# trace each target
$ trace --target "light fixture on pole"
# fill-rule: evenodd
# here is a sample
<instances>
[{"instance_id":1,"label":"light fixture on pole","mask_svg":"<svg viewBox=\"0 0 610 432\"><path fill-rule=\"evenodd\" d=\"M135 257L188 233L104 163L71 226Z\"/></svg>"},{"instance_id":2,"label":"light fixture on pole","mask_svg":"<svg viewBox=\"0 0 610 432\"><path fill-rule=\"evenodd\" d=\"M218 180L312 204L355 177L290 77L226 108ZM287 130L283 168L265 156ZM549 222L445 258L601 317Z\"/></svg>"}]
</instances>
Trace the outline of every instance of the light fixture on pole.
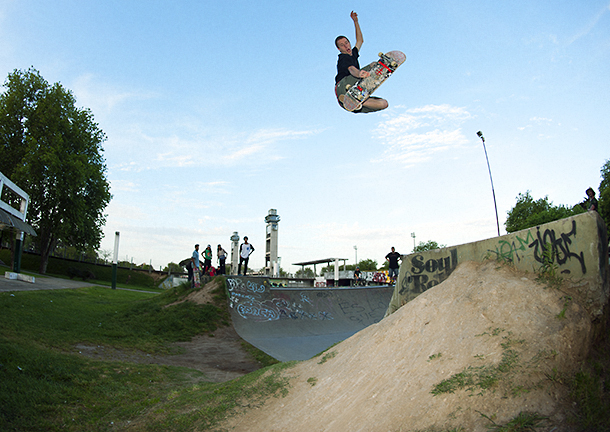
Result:
<instances>
[{"instance_id":1,"label":"light fixture on pole","mask_svg":"<svg viewBox=\"0 0 610 432\"><path fill-rule=\"evenodd\" d=\"M354 246L355 252L355 263L356 267L358 265L357 254L357 247L356 245Z\"/></svg>"},{"instance_id":2,"label":"light fixture on pole","mask_svg":"<svg viewBox=\"0 0 610 432\"><path fill-rule=\"evenodd\" d=\"M413 233L412 231L411 236L413 239L414 244L413 251L415 251L416 244L415 246L415 240L416 236L414 232Z\"/></svg>"},{"instance_id":3,"label":"light fixture on pole","mask_svg":"<svg viewBox=\"0 0 610 432\"><path fill-rule=\"evenodd\" d=\"M491 171L485 144L485 139L482 132L478 130L477 135L482 141L483 145L489 172L491 184L494 203L495 212L496 216L497 228L498 236L500 236L500 231L498 214L497 209L495 193L493 183Z\"/></svg>"}]
</instances>

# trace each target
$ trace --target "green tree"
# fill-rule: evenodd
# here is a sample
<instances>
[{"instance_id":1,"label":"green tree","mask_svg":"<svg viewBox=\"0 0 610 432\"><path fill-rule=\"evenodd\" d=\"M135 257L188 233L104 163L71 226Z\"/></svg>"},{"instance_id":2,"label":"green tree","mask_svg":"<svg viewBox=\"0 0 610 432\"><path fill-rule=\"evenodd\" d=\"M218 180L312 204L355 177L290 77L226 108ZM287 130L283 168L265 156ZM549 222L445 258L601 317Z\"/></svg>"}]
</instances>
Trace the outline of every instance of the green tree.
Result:
<instances>
[{"instance_id":1,"label":"green tree","mask_svg":"<svg viewBox=\"0 0 610 432\"><path fill-rule=\"evenodd\" d=\"M431 250L438 249L446 247L446 245L439 245L436 241L430 240L426 242L419 242L419 244L413 249L413 253L426 251Z\"/></svg>"},{"instance_id":2,"label":"green tree","mask_svg":"<svg viewBox=\"0 0 610 432\"><path fill-rule=\"evenodd\" d=\"M295 277L300 278L314 278L315 276L314 271L310 268L299 269L295 274Z\"/></svg>"},{"instance_id":3,"label":"green tree","mask_svg":"<svg viewBox=\"0 0 610 432\"><path fill-rule=\"evenodd\" d=\"M370 259L367 259L359 261L358 266L361 271L376 271L378 265L377 261ZM340 263L339 267L340 271L346 270L349 271L354 271L357 265L351 264L344 265ZM331 264L321 269L320 274L326 273L330 273L334 272L334 264Z\"/></svg>"},{"instance_id":4,"label":"green tree","mask_svg":"<svg viewBox=\"0 0 610 432\"><path fill-rule=\"evenodd\" d=\"M599 186L599 213L605 221L606 225L610 227L610 159L605 162L601 169L602 180Z\"/></svg>"},{"instance_id":5,"label":"green tree","mask_svg":"<svg viewBox=\"0 0 610 432\"><path fill-rule=\"evenodd\" d=\"M59 242L73 247L80 251L98 248L102 237L102 228L105 222L104 210L111 198L106 173L107 169L102 154L102 144L107 137L94 121L91 111L86 108L77 108L74 96L59 83L49 85L34 68L24 71L16 70L9 74L4 86L6 90L0 96L0 170L30 195L27 220L37 232L36 244L41 254L40 273L45 273L49 256Z\"/></svg>"},{"instance_id":6,"label":"green tree","mask_svg":"<svg viewBox=\"0 0 610 432\"><path fill-rule=\"evenodd\" d=\"M171 272L171 274L181 274L186 270L178 264L171 262L162 270L165 272Z\"/></svg>"},{"instance_id":7,"label":"green tree","mask_svg":"<svg viewBox=\"0 0 610 432\"><path fill-rule=\"evenodd\" d=\"M378 267L378 264L376 260L368 259L364 259L366 260L361 260L358 265L359 266L361 271L376 271Z\"/></svg>"},{"instance_id":8,"label":"green tree","mask_svg":"<svg viewBox=\"0 0 610 432\"><path fill-rule=\"evenodd\" d=\"M529 190L525 194L519 193L515 206L507 212L508 216L505 225L507 233L510 233L536 226L585 212L584 209L578 204L571 208L563 205L554 205L548 200L548 195L535 201L531 195Z\"/></svg>"}]
</instances>

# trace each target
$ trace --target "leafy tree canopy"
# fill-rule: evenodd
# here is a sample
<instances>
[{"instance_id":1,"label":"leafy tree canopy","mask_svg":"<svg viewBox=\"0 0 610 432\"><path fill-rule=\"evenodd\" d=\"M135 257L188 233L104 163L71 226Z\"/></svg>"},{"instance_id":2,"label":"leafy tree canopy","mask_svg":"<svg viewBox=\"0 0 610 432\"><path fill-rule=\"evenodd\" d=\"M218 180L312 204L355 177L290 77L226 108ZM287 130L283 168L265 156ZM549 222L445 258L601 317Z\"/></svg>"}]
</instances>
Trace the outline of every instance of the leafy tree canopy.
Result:
<instances>
[{"instance_id":1,"label":"leafy tree canopy","mask_svg":"<svg viewBox=\"0 0 610 432\"><path fill-rule=\"evenodd\" d=\"M89 109L76 107L76 101L71 92L58 83L50 85L34 68L24 71L16 70L9 74L4 86L5 90L0 97L0 171L30 195L30 202L26 220L38 233L35 242L41 254L40 272L45 274L49 255L59 242L73 247L80 251L98 248L102 237L102 228L105 222L104 210L111 198L106 173L107 169L102 154L102 144L106 138Z\"/></svg>"},{"instance_id":2,"label":"leafy tree canopy","mask_svg":"<svg viewBox=\"0 0 610 432\"><path fill-rule=\"evenodd\" d=\"M300 278L314 278L315 276L313 269L309 268L299 269L295 274L295 277Z\"/></svg>"},{"instance_id":3,"label":"leafy tree canopy","mask_svg":"<svg viewBox=\"0 0 610 432\"><path fill-rule=\"evenodd\" d=\"M421 242L415 247L413 251L414 253L443 248L447 246L445 245L439 245L436 241L430 240L426 242Z\"/></svg>"},{"instance_id":4,"label":"leafy tree canopy","mask_svg":"<svg viewBox=\"0 0 610 432\"><path fill-rule=\"evenodd\" d=\"M376 260L366 259L359 261L358 266L361 271L376 271L378 268L378 264ZM321 269L320 274L334 272L334 263ZM356 269L356 265L352 264L347 264L349 265L345 265L345 270L349 271L353 271ZM340 263L339 268L340 270L344 270L344 265Z\"/></svg>"},{"instance_id":5,"label":"leafy tree canopy","mask_svg":"<svg viewBox=\"0 0 610 432\"><path fill-rule=\"evenodd\" d=\"M508 215L505 224L506 232L510 233L536 226L578 214L586 211L578 204L572 207L561 205L556 206L548 200L548 196L535 200L530 194L530 190L524 194L520 193L517 198L517 202L515 206L507 212Z\"/></svg>"},{"instance_id":6,"label":"leafy tree canopy","mask_svg":"<svg viewBox=\"0 0 610 432\"><path fill-rule=\"evenodd\" d=\"M180 274L184 272L184 270L180 265L173 262L171 262L162 270L165 272L169 272L172 274Z\"/></svg>"}]
</instances>

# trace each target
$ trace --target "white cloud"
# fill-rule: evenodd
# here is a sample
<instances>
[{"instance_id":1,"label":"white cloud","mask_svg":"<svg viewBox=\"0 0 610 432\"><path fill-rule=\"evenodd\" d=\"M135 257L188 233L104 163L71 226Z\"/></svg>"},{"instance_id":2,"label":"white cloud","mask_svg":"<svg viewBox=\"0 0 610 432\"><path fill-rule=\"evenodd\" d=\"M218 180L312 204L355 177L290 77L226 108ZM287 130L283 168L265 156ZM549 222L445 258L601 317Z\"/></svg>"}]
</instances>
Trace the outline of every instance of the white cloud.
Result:
<instances>
[{"instance_id":1,"label":"white cloud","mask_svg":"<svg viewBox=\"0 0 610 432\"><path fill-rule=\"evenodd\" d=\"M124 192L139 192L139 187L140 186L135 183L130 181L116 180L112 180L111 183L111 192L119 191Z\"/></svg>"},{"instance_id":2,"label":"white cloud","mask_svg":"<svg viewBox=\"0 0 610 432\"><path fill-rule=\"evenodd\" d=\"M110 113L118 106L130 100L148 100L158 97L152 93L140 93L132 91L122 90L113 86L100 82L94 74L89 73L77 77L70 86L77 100L77 105L88 107L97 115L101 115Z\"/></svg>"},{"instance_id":3,"label":"white cloud","mask_svg":"<svg viewBox=\"0 0 610 432\"><path fill-rule=\"evenodd\" d=\"M433 154L446 151L460 146L468 142L460 127L465 121L474 117L464 108L446 105L429 105L417 108L408 109L404 113L396 115L387 114L388 119L379 124L374 132L374 138L382 142L386 148L381 157L374 162L380 162L391 160L397 160L409 166L425 161L431 158Z\"/></svg>"}]
</instances>

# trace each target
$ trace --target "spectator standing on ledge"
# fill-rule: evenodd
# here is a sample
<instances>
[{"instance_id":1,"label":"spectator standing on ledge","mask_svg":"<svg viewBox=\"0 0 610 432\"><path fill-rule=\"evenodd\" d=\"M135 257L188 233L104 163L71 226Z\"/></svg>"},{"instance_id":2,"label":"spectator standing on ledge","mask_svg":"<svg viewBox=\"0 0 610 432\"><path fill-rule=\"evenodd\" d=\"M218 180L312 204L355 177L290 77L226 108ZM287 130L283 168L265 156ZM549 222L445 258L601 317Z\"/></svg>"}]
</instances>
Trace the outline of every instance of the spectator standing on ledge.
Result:
<instances>
[{"instance_id":1,"label":"spectator standing on ledge","mask_svg":"<svg viewBox=\"0 0 610 432\"><path fill-rule=\"evenodd\" d=\"M212 254L211 245L207 245L203 255L204 255L204 263L203 274L206 275L206 274L210 268L212 263Z\"/></svg>"},{"instance_id":2,"label":"spectator standing on ledge","mask_svg":"<svg viewBox=\"0 0 610 432\"><path fill-rule=\"evenodd\" d=\"M398 272L399 268L398 259L402 260L402 257L400 253L396 252L394 247L391 247L391 252L387 254L385 258L389 263L389 273L388 275L390 279L390 283L395 283L398 276Z\"/></svg>"},{"instance_id":3,"label":"spectator standing on ledge","mask_svg":"<svg viewBox=\"0 0 610 432\"><path fill-rule=\"evenodd\" d=\"M218 274L222 275L226 274L225 261L226 263L227 252L222 248L220 244L219 244L217 248L217 258L219 263Z\"/></svg>"},{"instance_id":4,"label":"spectator standing on ledge","mask_svg":"<svg viewBox=\"0 0 610 432\"><path fill-rule=\"evenodd\" d=\"M191 283L191 288L198 288L200 285L200 275L199 271L200 269L199 254L198 249L199 251L199 244L195 244L195 249L192 255L191 261L191 265L193 274L193 277Z\"/></svg>"},{"instance_id":5,"label":"spectator standing on ledge","mask_svg":"<svg viewBox=\"0 0 610 432\"><path fill-rule=\"evenodd\" d=\"M238 267L238 275L241 275L241 270L242 262L244 265L244 271L243 275L245 276L247 273L247 267L249 259L250 254L254 251L254 247L248 242L248 238L246 235L244 238L244 243L240 247L240 259Z\"/></svg>"}]
</instances>

